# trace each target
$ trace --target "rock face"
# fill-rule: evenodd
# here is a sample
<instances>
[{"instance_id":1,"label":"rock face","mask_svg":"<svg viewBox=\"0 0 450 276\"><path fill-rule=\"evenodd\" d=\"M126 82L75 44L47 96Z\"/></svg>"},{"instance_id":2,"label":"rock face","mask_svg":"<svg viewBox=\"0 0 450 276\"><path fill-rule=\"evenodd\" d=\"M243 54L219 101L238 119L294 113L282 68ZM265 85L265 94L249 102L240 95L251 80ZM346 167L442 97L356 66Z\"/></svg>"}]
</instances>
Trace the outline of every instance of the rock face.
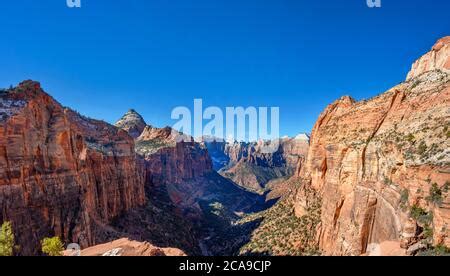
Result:
<instances>
[{"instance_id":1,"label":"rock face","mask_svg":"<svg viewBox=\"0 0 450 276\"><path fill-rule=\"evenodd\" d=\"M143 131L146 126L146 123L140 114L137 113L134 109L130 109L120 120L115 123L115 126L120 128L128 132L130 136L134 137L132 138L137 138Z\"/></svg>"},{"instance_id":2,"label":"rock face","mask_svg":"<svg viewBox=\"0 0 450 276\"><path fill-rule=\"evenodd\" d=\"M180 134L169 127L161 129L147 126L141 134L136 140L136 152L145 159L147 180L146 184L153 184L157 185L171 183L171 184L180 185L186 181L201 177L207 173L212 171L212 164L206 148L200 144L195 142L191 137L181 139Z\"/></svg>"},{"instance_id":3,"label":"rock face","mask_svg":"<svg viewBox=\"0 0 450 276\"><path fill-rule=\"evenodd\" d=\"M231 179L232 181L249 190L257 192L264 192L267 184L273 180L284 177L292 176L306 157L309 145L309 136L305 134L292 138L287 137L279 139L279 147L274 153L267 153L262 150L263 142L246 143L242 142L231 143L216 141L205 142L212 159L214 168L227 178Z\"/></svg>"},{"instance_id":4,"label":"rock face","mask_svg":"<svg viewBox=\"0 0 450 276\"><path fill-rule=\"evenodd\" d=\"M84 249L80 252L80 256L177 256L179 257L187 255L182 251L175 248L162 248L154 246L147 242L143 242L133 241L126 238L122 238L108 243L98 245ZM70 256L74 253L67 251L63 255Z\"/></svg>"},{"instance_id":5,"label":"rock face","mask_svg":"<svg viewBox=\"0 0 450 276\"><path fill-rule=\"evenodd\" d=\"M450 199L448 193L450 177L450 76L448 72L449 50L449 37L439 40L430 52L416 62L408 77L407 81L378 96L366 101L356 102L351 97L343 97L327 107L314 126L307 160L297 176L303 181L295 202L296 215L300 217L306 214L310 198L304 191L311 188L322 198L321 223L317 228L315 237L320 250L327 255L358 255L366 253L370 248L388 241L401 242L404 248L411 246L418 240L425 239L435 244L450 246L449 226L450 222Z\"/></svg>"},{"instance_id":6,"label":"rock face","mask_svg":"<svg viewBox=\"0 0 450 276\"><path fill-rule=\"evenodd\" d=\"M142 172L142 164L136 161L133 140L127 133L106 123L86 118L69 109L64 108L42 90L39 83L31 81L25 81L16 88L0 93L0 221L12 221L16 236L16 243L21 245L21 254L29 255L38 253L40 239L55 235L60 236L66 242L76 242L83 246L94 245L98 240L97 232L101 231L103 226L122 213L145 203L144 190L144 182L145 176Z\"/></svg>"},{"instance_id":7,"label":"rock face","mask_svg":"<svg viewBox=\"0 0 450 276\"><path fill-rule=\"evenodd\" d=\"M446 72L450 72L450 35L437 41L437 43L433 46L432 50L423 56L414 63L410 72L408 73L407 80L410 80L426 72L438 69Z\"/></svg>"}]
</instances>

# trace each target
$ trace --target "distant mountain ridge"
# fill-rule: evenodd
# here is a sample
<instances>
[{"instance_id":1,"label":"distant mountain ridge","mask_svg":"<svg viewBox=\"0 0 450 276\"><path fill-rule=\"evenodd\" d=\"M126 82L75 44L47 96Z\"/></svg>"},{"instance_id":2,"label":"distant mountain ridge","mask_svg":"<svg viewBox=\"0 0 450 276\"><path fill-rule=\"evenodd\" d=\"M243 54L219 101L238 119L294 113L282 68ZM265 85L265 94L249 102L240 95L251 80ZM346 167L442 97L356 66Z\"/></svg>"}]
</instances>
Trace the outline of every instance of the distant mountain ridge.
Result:
<instances>
[{"instance_id":1,"label":"distant mountain ridge","mask_svg":"<svg viewBox=\"0 0 450 276\"><path fill-rule=\"evenodd\" d=\"M212 158L214 169L224 176L248 190L259 193L267 191L266 186L270 181L291 176L296 172L301 161L305 159L308 151L309 143L309 136L306 134L300 134L293 138L286 137L278 139L279 147L274 153L267 153L262 150L263 142L237 142L231 143L219 140L208 139L204 142Z\"/></svg>"}]
</instances>

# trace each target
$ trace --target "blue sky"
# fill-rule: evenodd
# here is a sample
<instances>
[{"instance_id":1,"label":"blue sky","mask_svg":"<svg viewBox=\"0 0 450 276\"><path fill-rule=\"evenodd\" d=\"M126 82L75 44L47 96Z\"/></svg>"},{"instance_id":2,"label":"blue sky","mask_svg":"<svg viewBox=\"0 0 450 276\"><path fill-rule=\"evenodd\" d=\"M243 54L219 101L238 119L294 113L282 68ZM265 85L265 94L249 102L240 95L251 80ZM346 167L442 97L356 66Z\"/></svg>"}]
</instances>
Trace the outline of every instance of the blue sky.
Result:
<instances>
[{"instance_id":1,"label":"blue sky","mask_svg":"<svg viewBox=\"0 0 450 276\"><path fill-rule=\"evenodd\" d=\"M382 0L382 9L369 9L364 0L283 1L279 0L82 0L82 9L68 9L64 0L13 0L1 2L0 10L0 87L6 87L26 79L38 80L48 92L64 105L77 110L83 114L113 123L130 108L134 108L144 116L148 123L158 126L171 125L175 122L170 119L171 110L178 105L192 107L194 98L202 98L204 106L279 106L281 135L294 135L300 132L309 132L321 111L330 103L346 93L357 99L369 98L386 90L404 79L413 61L429 50L437 39L450 33L450 0Z\"/></svg>"}]
</instances>

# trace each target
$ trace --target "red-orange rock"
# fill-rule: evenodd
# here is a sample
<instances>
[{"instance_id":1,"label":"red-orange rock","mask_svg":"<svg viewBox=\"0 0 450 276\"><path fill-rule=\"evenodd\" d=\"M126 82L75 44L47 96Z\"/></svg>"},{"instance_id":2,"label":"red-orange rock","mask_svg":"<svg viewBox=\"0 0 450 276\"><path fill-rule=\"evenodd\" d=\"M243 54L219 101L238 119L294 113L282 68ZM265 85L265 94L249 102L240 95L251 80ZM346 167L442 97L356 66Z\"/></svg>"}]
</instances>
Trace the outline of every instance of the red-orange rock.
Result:
<instances>
[{"instance_id":1,"label":"red-orange rock","mask_svg":"<svg viewBox=\"0 0 450 276\"><path fill-rule=\"evenodd\" d=\"M25 81L16 88L0 94L0 221L12 221L17 243L20 247L22 255L37 254L40 247L40 239L55 235L60 236L66 242L76 242L84 246L94 245L100 237L96 233L102 230L103 226L122 213L145 202L144 189L144 174L140 168L142 164L136 161L133 140L127 133L106 123L84 117L71 110L64 108L41 89L39 83L31 81Z\"/></svg>"},{"instance_id":2,"label":"red-orange rock","mask_svg":"<svg viewBox=\"0 0 450 276\"><path fill-rule=\"evenodd\" d=\"M122 238L108 243L98 245L84 249L80 252L80 256L148 256L187 256L184 252L178 249L174 248L162 248L154 246L147 242L143 242L133 241L126 238ZM73 252L69 251L65 251L64 254L66 256L72 256Z\"/></svg>"},{"instance_id":3,"label":"red-orange rock","mask_svg":"<svg viewBox=\"0 0 450 276\"><path fill-rule=\"evenodd\" d=\"M326 255L358 255L366 253L368 247L388 241L402 242L403 247L415 240L425 227L433 229L433 243L450 246L450 199L448 193L450 166L450 75L445 69L450 54L449 49L450 40L448 37L439 41L431 52L422 57L413 67L407 81L378 96L366 101L357 102L349 97L344 97L327 107L318 120L313 129L308 157L298 176L304 181L303 186L298 193L296 201L296 213L299 217L305 214L308 198L302 190L309 187L315 189L322 199L320 227L316 235L320 250ZM418 233L410 233L417 227L411 226L410 213L414 211L413 205L434 216L427 216L428 222L413 221L420 227ZM433 195L433 183L439 191Z\"/></svg>"},{"instance_id":4,"label":"red-orange rock","mask_svg":"<svg viewBox=\"0 0 450 276\"><path fill-rule=\"evenodd\" d=\"M438 69L448 73L450 70L450 35L437 41L435 45L433 46L431 51L426 54L419 59L413 64L410 72L408 73L407 80L409 80L422 74L429 71Z\"/></svg>"}]
</instances>

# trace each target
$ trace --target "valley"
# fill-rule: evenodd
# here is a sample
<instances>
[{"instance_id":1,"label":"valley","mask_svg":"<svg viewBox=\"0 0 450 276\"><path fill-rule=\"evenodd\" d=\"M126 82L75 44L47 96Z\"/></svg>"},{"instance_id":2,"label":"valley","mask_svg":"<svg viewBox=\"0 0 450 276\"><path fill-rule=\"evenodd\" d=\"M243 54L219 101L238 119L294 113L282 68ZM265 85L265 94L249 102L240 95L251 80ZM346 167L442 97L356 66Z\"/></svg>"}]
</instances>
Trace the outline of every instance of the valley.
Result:
<instances>
[{"instance_id":1,"label":"valley","mask_svg":"<svg viewBox=\"0 0 450 276\"><path fill-rule=\"evenodd\" d=\"M432 49L415 62L405 81L370 99L357 101L349 96L344 96L327 106L317 120L310 134L279 138L279 149L271 154L261 150L266 141L248 142L228 142L210 137L199 140L174 130L170 127L160 128L151 125L135 110L131 109L114 125L86 117L62 105L44 91L39 82L28 80L0 92L0 222L10 222L15 234L15 255L42 255L41 240L47 237L57 237L65 244L78 243L85 255L141 255L145 256L184 255L232 256L377 255L388 252L398 255L444 255L450 253L450 141L450 37L444 37L436 42Z\"/></svg>"}]
</instances>

